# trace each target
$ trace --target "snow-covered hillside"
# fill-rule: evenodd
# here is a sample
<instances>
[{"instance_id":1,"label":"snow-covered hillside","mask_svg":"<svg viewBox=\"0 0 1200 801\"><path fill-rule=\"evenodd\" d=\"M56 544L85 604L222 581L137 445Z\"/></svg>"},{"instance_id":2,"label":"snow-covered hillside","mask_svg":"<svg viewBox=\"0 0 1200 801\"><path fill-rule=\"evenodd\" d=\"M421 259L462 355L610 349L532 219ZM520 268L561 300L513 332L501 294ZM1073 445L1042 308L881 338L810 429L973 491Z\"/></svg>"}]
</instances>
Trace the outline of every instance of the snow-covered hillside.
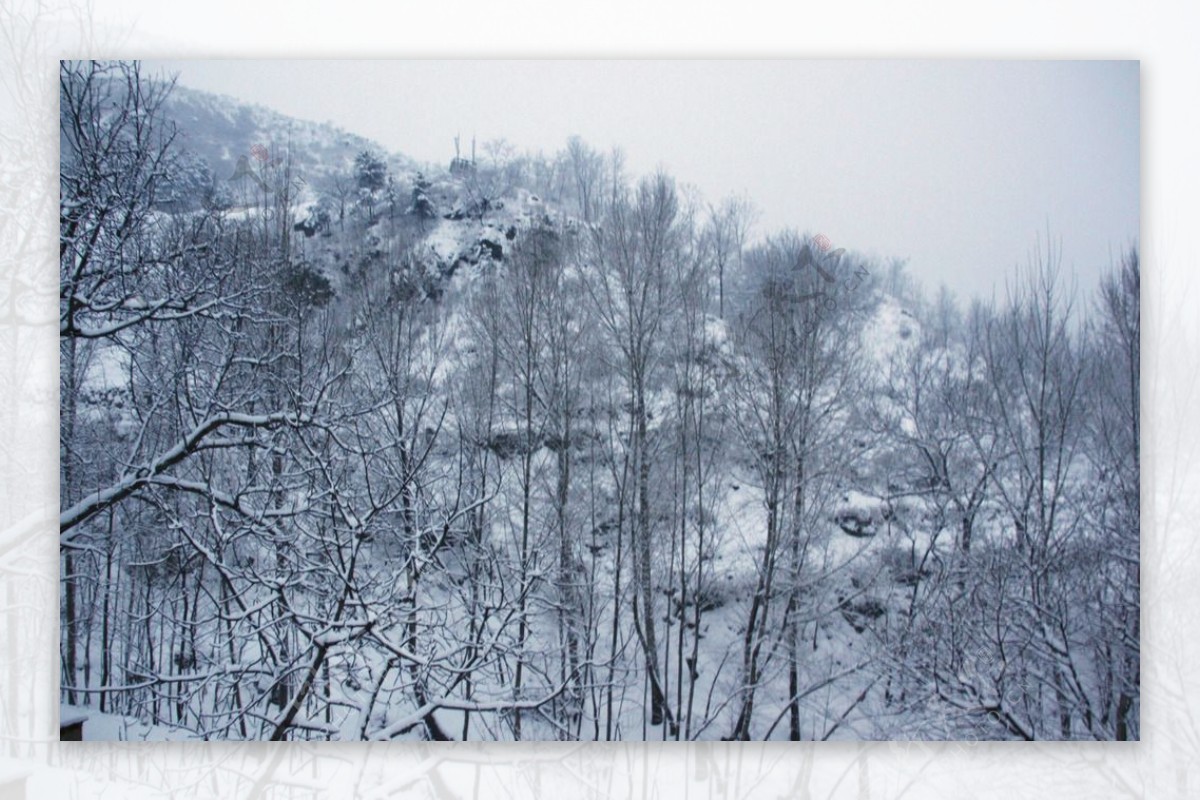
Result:
<instances>
[{"instance_id":1,"label":"snow-covered hillside","mask_svg":"<svg viewBox=\"0 0 1200 801\"><path fill-rule=\"evenodd\" d=\"M1118 332L1083 342L1041 295L964 315L952 301L928 302L914 282L826 239L788 230L749 237L746 207L698 203L664 174L636 178L578 140L548 158L490 144L479 159L420 165L340 130L179 88L147 113L176 137L161 153L162 175L133 159L119 191L105 191L100 143L72 137L73 104L64 104L63 351L63 702L97 714L85 736L228 739L797 739L1135 737L1136 644L1136 472L1121 427L1129 386L1116 381L1084 394L1098 364L1121 364Z\"/></svg>"}]
</instances>

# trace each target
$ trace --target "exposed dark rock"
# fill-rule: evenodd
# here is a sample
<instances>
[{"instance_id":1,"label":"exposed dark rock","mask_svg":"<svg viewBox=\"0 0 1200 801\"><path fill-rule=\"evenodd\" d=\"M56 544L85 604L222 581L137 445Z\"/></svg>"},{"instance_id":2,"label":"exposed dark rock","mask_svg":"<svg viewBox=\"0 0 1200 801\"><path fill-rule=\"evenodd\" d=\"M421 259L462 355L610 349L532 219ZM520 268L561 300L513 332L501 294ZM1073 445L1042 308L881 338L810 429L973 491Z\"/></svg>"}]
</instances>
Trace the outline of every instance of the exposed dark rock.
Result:
<instances>
[{"instance_id":1,"label":"exposed dark rock","mask_svg":"<svg viewBox=\"0 0 1200 801\"><path fill-rule=\"evenodd\" d=\"M835 521L843 532L853 537L862 538L873 537L877 532L875 526L871 524L852 517L840 517L835 517Z\"/></svg>"},{"instance_id":2,"label":"exposed dark rock","mask_svg":"<svg viewBox=\"0 0 1200 801\"><path fill-rule=\"evenodd\" d=\"M839 596L839 603L838 607L844 619L851 625L855 632L860 634L865 631L870 622L886 614L886 606L879 600L872 597L862 597L852 601L848 601Z\"/></svg>"},{"instance_id":3,"label":"exposed dark rock","mask_svg":"<svg viewBox=\"0 0 1200 801\"><path fill-rule=\"evenodd\" d=\"M528 442L523 432L507 431L494 433L486 443L486 447L497 455L500 459L504 460L516 455L532 452L542 445L541 441L535 437L533 443Z\"/></svg>"},{"instance_id":4,"label":"exposed dark rock","mask_svg":"<svg viewBox=\"0 0 1200 801\"><path fill-rule=\"evenodd\" d=\"M489 256L492 260L499 261L503 259L503 246L499 243L487 238L483 238L479 242L480 251Z\"/></svg>"},{"instance_id":5,"label":"exposed dark rock","mask_svg":"<svg viewBox=\"0 0 1200 801\"><path fill-rule=\"evenodd\" d=\"M543 445L550 450L557 453L567 449L571 444L570 440L555 434L550 434L545 437L543 441Z\"/></svg>"},{"instance_id":6,"label":"exposed dark rock","mask_svg":"<svg viewBox=\"0 0 1200 801\"><path fill-rule=\"evenodd\" d=\"M886 500L854 492L855 499L851 501L851 494L844 496L842 503L831 516L831 521L838 525L843 532L851 536L862 538L876 536L880 526L892 518L893 510Z\"/></svg>"}]
</instances>

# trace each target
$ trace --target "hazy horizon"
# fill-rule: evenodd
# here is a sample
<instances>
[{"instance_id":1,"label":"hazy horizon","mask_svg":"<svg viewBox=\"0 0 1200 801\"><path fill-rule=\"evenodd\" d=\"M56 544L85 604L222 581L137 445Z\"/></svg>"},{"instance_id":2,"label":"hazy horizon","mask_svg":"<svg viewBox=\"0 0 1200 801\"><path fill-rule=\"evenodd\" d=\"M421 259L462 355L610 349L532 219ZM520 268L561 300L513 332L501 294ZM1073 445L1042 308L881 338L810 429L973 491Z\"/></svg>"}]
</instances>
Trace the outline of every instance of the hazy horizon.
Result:
<instances>
[{"instance_id":1,"label":"hazy horizon","mask_svg":"<svg viewBox=\"0 0 1200 801\"><path fill-rule=\"evenodd\" d=\"M1004 278L1050 235L1061 243L1063 267L1086 289L1138 239L1140 220L1140 63L1133 61L814 60L810 61L438 61L148 60L147 68L177 74L181 86L223 94L305 120L327 121L421 162L448 164L458 134L465 144L504 138L520 151L553 153L576 134L601 151L620 146L633 173L643 174L661 167L714 203L731 194L748 196L761 213L755 235L786 228L827 236L834 243L883 260L902 259L931 291L943 283L961 297L1003 295Z\"/></svg>"}]
</instances>

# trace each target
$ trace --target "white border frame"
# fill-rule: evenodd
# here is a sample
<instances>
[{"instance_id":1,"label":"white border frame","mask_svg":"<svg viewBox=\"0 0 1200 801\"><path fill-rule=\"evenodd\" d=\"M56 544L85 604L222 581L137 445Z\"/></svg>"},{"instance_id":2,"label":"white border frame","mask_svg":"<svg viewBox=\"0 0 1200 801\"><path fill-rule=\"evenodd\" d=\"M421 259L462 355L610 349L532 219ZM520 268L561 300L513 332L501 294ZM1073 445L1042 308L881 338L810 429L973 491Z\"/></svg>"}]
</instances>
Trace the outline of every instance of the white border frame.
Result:
<instances>
[{"instance_id":1,"label":"white border frame","mask_svg":"<svg viewBox=\"0 0 1200 801\"><path fill-rule=\"evenodd\" d=\"M1200 4L1112 2L978 2L714 3L548 2L418 4L213 1L188 5L149 0L97 3L14 0L0 10L0 347L0 736L0 776L23 774L29 796L390 796L587 797L928 796L1188 796L1200 793L1200 619L1195 614L1200 558L1191 522L1200 518L1196 455L1200 450L1197 325L1189 303L1200 216L1200 166L1197 156ZM1143 743L592 744L145 744L57 742L57 371L53 213L57 197L57 59L67 57L436 57L762 57L1106 58L1142 60L1143 366Z\"/></svg>"}]
</instances>

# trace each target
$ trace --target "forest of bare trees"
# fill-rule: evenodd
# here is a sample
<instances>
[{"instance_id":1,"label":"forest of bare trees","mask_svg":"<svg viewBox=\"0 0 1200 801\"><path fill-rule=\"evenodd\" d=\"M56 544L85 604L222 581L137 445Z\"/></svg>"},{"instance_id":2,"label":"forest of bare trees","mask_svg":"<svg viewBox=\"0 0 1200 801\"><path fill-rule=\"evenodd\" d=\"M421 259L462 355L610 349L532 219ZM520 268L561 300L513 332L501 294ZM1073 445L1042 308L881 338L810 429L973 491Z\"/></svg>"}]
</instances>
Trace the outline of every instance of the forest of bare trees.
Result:
<instances>
[{"instance_id":1,"label":"forest of bare trees","mask_svg":"<svg viewBox=\"0 0 1200 801\"><path fill-rule=\"evenodd\" d=\"M61 702L121 721L128 736L216 739L1026 739L1139 739L1139 259L1134 243L1097 287L1076 287L1053 236L1042 237L996 299L960 302L946 290L930 294L905 271L795 231L759 232L747 198L708 204L665 173L631 177L619 152L601 153L575 137L556 155L524 155L497 143L455 175L402 173L376 153L318 176L279 140L237 169L214 165L209 181L187 181L189 154L168 111L173 86L127 62L63 62L60 73ZM450 232L467 238L451 259L435 245Z\"/></svg>"}]
</instances>

